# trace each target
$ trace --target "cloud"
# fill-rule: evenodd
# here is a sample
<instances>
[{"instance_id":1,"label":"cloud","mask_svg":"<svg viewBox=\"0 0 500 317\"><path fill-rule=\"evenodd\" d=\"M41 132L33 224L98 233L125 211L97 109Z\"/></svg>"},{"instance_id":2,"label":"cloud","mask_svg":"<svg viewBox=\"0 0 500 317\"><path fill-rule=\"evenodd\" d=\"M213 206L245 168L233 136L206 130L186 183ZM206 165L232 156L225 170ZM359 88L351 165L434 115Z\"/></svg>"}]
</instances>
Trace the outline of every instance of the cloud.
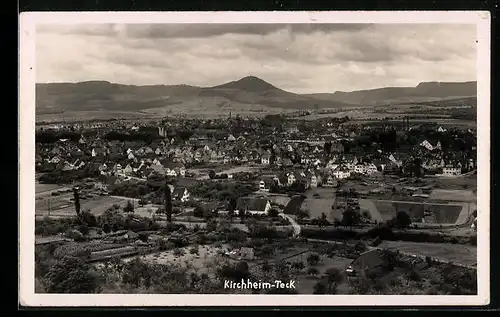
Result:
<instances>
[{"instance_id":1,"label":"cloud","mask_svg":"<svg viewBox=\"0 0 500 317\"><path fill-rule=\"evenodd\" d=\"M193 24L188 24L107 24L67 25L63 26L45 25L38 26L39 31L48 33L53 32L57 33L61 32L68 34L94 36L116 36L134 38L148 38L152 39L163 38L203 38L231 34L266 35L284 29L294 33L332 32L339 31L352 31L361 30L370 26L372 24L263 24L258 23L250 24L219 24L215 23L207 24Z\"/></svg>"},{"instance_id":2,"label":"cloud","mask_svg":"<svg viewBox=\"0 0 500 317\"><path fill-rule=\"evenodd\" d=\"M99 80L129 84L186 84L202 86L212 86L250 75L257 76L280 88L301 93L364 89L386 86L415 85L422 81L464 81L476 79L476 29L474 25L311 24L189 24L130 25L97 24L67 26L45 25L37 27L37 82L49 82Z\"/></svg>"}]
</instances>

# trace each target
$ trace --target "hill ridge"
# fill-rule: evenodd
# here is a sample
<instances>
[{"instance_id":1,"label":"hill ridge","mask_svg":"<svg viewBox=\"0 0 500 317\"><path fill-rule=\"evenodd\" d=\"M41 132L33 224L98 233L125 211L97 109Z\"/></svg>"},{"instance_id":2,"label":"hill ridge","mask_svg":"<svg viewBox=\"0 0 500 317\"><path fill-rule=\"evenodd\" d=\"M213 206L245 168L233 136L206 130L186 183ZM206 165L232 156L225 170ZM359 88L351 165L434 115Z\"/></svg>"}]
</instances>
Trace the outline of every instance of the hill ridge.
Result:
<instances>
[{"instance_id":1,"label":"hill ridge","mask_svg":"<svg viewBox=\"0 0 500 317\"><path fill-rule=\"evenodd\" d=\"M36 99L37 113L48 113L70 111L127 111L132 112L150 109L172 109L169 111L198 111L202 108L208 108L214 111L220 111L221 107L237 109L243 107L247 109L273 108L288 109L307 109L342 108L365 105L390 99L395 100L407 97L424 99L429 97L436 98L476 95L476 82L452 83L440 83L436 82L420 83L414 87L388 87L371 90L363 90L348 92L340 92L321 94L298 94L281 89L258 77L252 75L211 87L202 87L182 84L178 85L126 85L100 80L94 80L72 83L36 83Z\"/></svg>"}]
</instances>

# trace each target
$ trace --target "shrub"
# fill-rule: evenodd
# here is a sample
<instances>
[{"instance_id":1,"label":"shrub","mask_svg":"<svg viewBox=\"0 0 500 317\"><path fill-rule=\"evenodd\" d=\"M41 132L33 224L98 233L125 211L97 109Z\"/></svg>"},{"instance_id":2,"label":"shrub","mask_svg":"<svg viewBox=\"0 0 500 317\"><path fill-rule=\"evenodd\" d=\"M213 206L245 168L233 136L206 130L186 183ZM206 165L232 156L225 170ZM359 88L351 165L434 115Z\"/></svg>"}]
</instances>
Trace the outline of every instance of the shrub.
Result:
<instances>
[{"instance_id":1,"label":"shrub","mask_svg":"<svg viewBox=\"0 0 500 317\"><path fill-rule=\"evenodd\" d=\"M243 279L247 279L250 275L249 268L247 262L243 261L241 261L233 265L224 265L217 270L217 274L219 277L231 279L236 281L240 281Z\"/></svg>"},{"instance_id":2,"label":"shrub","mask_svg":"<svg viewBox=\"0 0 500 317\"><path fill-rule=\"evenodd\" d=\"M307 261L309 265L313 266L319 263L320 259L320 258L319 254L315 253L312 253L307 256Z\"/></svg>"},{"instance_id":3,"label":"shrub","mask_svg":"<svg viewBox=\"0 0 500 317\"><path fill-rule=\"evenodd\" d=\"M370 245L374 247L378 246L382 241L380 238L381 237L377 237L371 241Z\"/></svg>"},{"instance_id":4,"label":"shrub","mask_svg":"<svg viewBox=\"0 0 500 317\"><path fill-rule=\"evenodd\" d=\"M321 280L322 281L318 281L314 286L313 294L326 294L327 292L328 287L325 281Z\"/></svg>"},{"instance_id":5,"label":"shrub","mask_svg":"<svg viewBox=\"0 0 500 317\"><path fill-rule=\"evenodd\" d=\"M209 239L205 233L201 233L196 236L196 243L201 244L207 244L209 241Z\"/></svg>"},{"instance_id":6,"label":"shrub","mask_svg":"<svg viewBox=\"0 0 500 317\"><path fill-rule=\"evenodd\" d=\"M365 252L367 249L367 247L364 242L358 241L355 246L355 250L360 253Z\"/></svg>"},{"instance_id":7,"label":"shrub","mask_svg":"<svg viewBox=\"0 0 500 317\"><path fill-rule=\"evenodd\" d=\"M292 263L292 268L293 268L300 271L301 269L302 271L305 267L304 263L302 261L299 261Z\"/></svg>"},{"instance_id":8,"label":"shrub","mask_svg":"<svg viewBox=\"0 0 500 317\"><path fill-rule=\"evenodd\" d=\"M138 235L138 239L144 242L147 242L149 237L149 234L144 232L140 232Z\"/></svg>"},{"instance_id":9,"label":"shrub","mask_svg":"<svg viewBox=\"0 0 500 317\"><path fill-rule=\"evenodd\" d=\"M264 261L264 264L263 262L261 268L263 272L267 272L271 271L272 267L267 261Z\"/></svg>"},{"instance_id":10,"label":"shrub","mask_svg":"<svg viewBox=\"0 0 500 317\"><path fill-rule=\"evenodd\" d=\"M421 277L419 273L413 269L411 269L407 274L407 278L412 281L420 281L421 279Z\"/></svg>"},{"instance_id":11,"label":"shrub","mask_svg":"<svg viewBox=\"0 0 500 317\"><path fill-rule=\"evenodd\" d=\"M173 252L174 256L178 257L179 256L183 256L184 254L184 250L179 248L175 248Z\"/></svg>"},{"instance_id":12,"label":"shrub","mask_svg":"<svg viewBox=\"0 0 500 317\"><path fill-rule=\"evenodd\" d=\"M217 223L216 219L210 219L207 223L206 228L207 232L211 232L216 230L217 228Z\"/></svg>"},{"instance_id":13,"label":"shrub","mask_svg":"<svg viewBox=\"0 0 500 317\"><path fill-rule=\"evenodd\" d=\"M317 275L319 272L316 268L312 267L308 269L307 272L308 275Z\"/></svg>"}]
</instances>

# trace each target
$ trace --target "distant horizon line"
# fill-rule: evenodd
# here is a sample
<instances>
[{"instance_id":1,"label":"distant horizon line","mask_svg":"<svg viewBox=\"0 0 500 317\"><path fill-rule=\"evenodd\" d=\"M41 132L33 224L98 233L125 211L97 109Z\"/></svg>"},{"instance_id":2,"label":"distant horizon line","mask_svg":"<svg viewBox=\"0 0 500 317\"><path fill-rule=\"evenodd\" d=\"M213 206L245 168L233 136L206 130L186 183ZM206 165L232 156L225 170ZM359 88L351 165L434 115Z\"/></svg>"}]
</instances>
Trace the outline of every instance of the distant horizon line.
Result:
<instances>
[{"instance_id":1,"label":"distant horizon line","mask_svg":"<svg viewBox=\"0 0 500 317\"><path fill-rule=\"evenodd\" d=\"M336 92L344 92L346 93L360 91L366 91L382 89L389 88L415 88L419 85L425 83L437 83L456 84L477 83L477 79L475 80L457 81L422 81L412 86L380 86L372 88L367 88L348 90L333 90L329 92L317 92L301 93L295 92L278 87L271 83L257 76L249 75L235 80L231 80L218 84L210 86L201 86L186 84L129 84L114 82L107 80L102 80L97 79L77 81L65 81L43 82L35 82L35 85L66 84L76 84L98 82L103 83L107 83L113 85L144 87L165 86L184 86L196 88L212 88L234 82L240 81L244 79L254 78L262 81L278 89L292 93L297 94L305 95L322 94L332 94Z\"/></svg>"}]
</instances>

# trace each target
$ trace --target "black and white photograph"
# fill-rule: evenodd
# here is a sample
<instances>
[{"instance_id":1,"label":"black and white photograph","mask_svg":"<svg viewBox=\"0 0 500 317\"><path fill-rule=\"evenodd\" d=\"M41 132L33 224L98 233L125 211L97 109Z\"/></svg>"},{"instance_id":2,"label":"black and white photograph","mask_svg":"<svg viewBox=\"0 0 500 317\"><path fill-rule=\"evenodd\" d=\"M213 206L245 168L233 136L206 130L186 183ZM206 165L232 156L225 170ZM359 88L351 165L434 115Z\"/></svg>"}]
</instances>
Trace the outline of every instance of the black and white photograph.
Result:
<instances>
[{"instance_id":1,"label":"black and white photograph","mask_svg":"<svg viewBox=\"0 0 500 317\"><path fill-rule=\"evenodd\" d=\"M307 305L484 305L489 303L489 107L489 13L471 12L357 12L91 13L28 13L21 16L20 37L20 237L20 301L25 305L46 306Z\"/></svg>"}]
</instances>

